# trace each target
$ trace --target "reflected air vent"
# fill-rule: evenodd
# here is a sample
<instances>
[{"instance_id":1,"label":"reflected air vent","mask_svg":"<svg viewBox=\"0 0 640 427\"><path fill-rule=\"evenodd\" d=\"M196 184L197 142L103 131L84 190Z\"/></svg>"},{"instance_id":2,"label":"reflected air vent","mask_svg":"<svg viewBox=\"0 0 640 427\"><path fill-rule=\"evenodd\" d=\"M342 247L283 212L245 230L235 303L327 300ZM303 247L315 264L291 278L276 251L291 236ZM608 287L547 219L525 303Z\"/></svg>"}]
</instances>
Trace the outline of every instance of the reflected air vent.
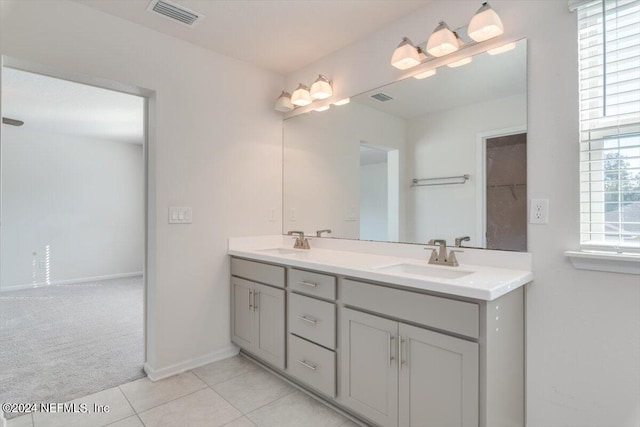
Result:
<instances>
[{"instance_id":1,"label":"reflected air vent","mask_svg":"<svg viewBox=\"0 0 640 427\"><path fill-rule=\"evenodd\" d=\"M172 3L162 0L152 0L147 9L148 10L159 14L178 22L191 26L195 26L203 17L203 16L194 12Z\"/></svg>"},{"instance_id":2,"label":"reflected air vent","mask_svg":"<svg viewBox=\"0 0 640 427\"><path fill-rule=\"evenodd\" d=\"M381 92L373 95L371 95L371 97L379 101L384 102L394 99L392 97L388 95Z\"/></svg>"}]
</instances>

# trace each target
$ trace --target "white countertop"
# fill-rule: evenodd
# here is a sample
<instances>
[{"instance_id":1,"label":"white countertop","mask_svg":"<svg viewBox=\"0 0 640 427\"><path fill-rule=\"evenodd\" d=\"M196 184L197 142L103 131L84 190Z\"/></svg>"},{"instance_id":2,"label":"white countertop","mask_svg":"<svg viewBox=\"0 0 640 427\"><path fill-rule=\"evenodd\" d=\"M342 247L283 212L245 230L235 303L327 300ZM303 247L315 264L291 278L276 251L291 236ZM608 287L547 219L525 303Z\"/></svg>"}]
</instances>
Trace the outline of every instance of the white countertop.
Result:
<instances>
[{"instance_id":1,"label":"white countertop","mask_svg":"<svg viewBox=\"0 0 640 427\"><path fill-rule=\"evenodd\" d=\"M341 275L356 278L393 284L401 288L435 292L489 301L493 300L524 285L533 280L532 271L481 265L467 264L461 261L458 267L431 265L427 263L429 251L423 251L424 255L423 259L387 254L379 254L312 247L310 250L292 250L290 245L283 245L281 240L272 237L254 240L253 244L245 239L239 244L230 239L228 254L230 255L260 261ZM397 264L408 264L427 267L436 270L444 270L445 274L451 271L467 272L471 274L456 278L431 277L420 274L386 271L380 268ZM280 254L268 250L281 247L292 253Z\"/></svg>"}]
</instances>

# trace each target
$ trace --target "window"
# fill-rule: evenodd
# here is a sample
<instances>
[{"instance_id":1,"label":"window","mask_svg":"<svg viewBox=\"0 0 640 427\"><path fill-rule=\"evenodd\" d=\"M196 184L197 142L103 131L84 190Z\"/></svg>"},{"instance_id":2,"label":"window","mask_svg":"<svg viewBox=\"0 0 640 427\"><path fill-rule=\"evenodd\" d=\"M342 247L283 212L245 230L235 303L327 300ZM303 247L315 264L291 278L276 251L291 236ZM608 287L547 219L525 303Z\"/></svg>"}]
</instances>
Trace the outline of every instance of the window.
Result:
<instances>
[{"instance_id":1,"label":"window","mask_svg":"<svg viewBox=\"0 0 640 427\"><path fill-rule=\"evenodd\" d=\"M598 0L594 1L580 1L578 7L579 69L580 95L580 221L581 243L583 249L601 249L628 252L640 252L640 0Z\"/></svg>"}]
</instances>

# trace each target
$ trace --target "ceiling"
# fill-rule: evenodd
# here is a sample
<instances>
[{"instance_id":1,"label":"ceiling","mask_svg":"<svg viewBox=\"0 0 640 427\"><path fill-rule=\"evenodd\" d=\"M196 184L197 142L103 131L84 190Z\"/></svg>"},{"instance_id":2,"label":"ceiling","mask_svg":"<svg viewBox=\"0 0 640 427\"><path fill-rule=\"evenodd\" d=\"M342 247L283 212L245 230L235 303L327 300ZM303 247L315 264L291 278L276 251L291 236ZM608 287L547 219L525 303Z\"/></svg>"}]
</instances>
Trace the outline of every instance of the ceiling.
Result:
<instances>
[{"instance_id":1,"label":"ceiling","mask_svg":"<svg viewBox=\"0 0 640 427\"><path fill-rule=\"evenodd\" d=\"M27 129L42 132L61 134L138 144L142 144L144 136L144 99L140 97L41 75L8 68L2 68L2 112L4 117L25 121L24 126L14 129Z\"/></svg>"},{"instance_id":2,"label":"ceiling","mask_svg":"<svg viewBox=\"0 0 640 427\"><path fill-rule=\"evenodd\" d=\"M301 68L374 32L385 25L426 5L431 0L205 0L176 0L171 2L205 16L193 28L146 10L150 0L73 0L85 5L214 51L282 74L286 74Z\"/></svg>"},{"instance_id":3,"label":"ceiling","mask_svg":"<svg viewBox=\"0 0 640 427\"><path fill-rule=\"evenodd\" d=\"M474 56L472 63L457 68L439 67L436 75L422 80L410 78L352 97L352 102L363 104L400 118L407 119L424 116L432 112L450 109L520 94L526 94L526 40L520 40L515 49L498 55L493 56L483 53ZM390 96L394 99L383 103L370 97L380 92Z\"/></svg>"}]
</instances>

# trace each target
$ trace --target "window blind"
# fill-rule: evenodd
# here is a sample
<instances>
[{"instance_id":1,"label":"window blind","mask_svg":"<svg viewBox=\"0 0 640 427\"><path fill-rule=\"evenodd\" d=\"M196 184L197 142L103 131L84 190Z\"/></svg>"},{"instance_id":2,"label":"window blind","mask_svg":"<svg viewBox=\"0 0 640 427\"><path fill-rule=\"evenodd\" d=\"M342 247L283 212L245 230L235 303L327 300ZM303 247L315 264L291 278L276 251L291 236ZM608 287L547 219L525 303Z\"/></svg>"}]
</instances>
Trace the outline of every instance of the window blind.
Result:
<instances>
[{"instance_id":1,"label":"window blind","mask_svg":"<svg viewBox=\"0 0 640 427\"><path fill-rule=\"evenodd\" d=\"M640 0L597 0L583 3L578 9L578 24L580 107L580 229L582 247L587 248L636 252L640 250Z\"/></svg>"}]
</instances>

